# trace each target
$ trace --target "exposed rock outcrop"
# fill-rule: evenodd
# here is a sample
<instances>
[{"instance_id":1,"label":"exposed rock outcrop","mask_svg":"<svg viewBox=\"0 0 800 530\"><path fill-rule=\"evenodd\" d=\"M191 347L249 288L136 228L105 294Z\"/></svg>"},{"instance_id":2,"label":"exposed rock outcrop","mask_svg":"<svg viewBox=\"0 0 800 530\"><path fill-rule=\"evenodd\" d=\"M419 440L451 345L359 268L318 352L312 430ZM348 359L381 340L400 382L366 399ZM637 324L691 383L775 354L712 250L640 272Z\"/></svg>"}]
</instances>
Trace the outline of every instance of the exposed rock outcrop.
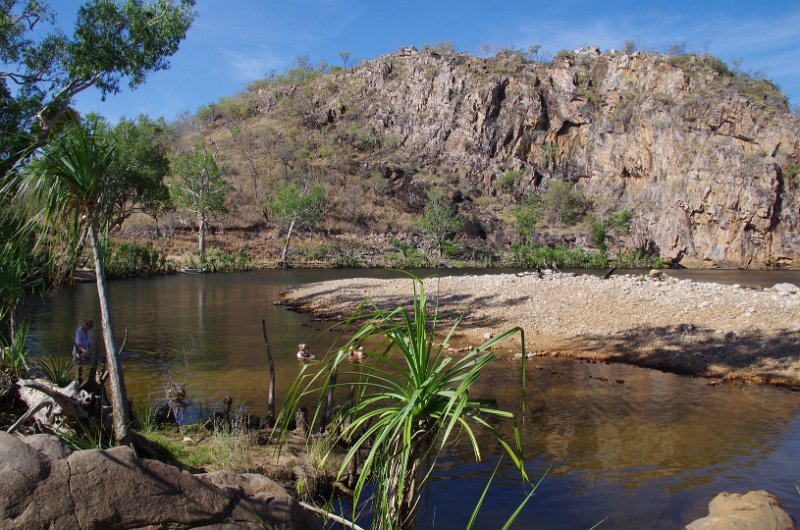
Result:
<instances>
[{"instance_id":1,"label":"exposed rock outcrop","mask_svg":"<svg viewBox=\"0 0 800 530\"><path fill-rule=\"evenodd\" d=\"M158 461L137 458L131 449L124 447L102 450L69 451L57 438L43 435L21 438L0 431L0 529L101 529L160 528L183 529L207 527L258 529L264 524L275 529L321 529L320 521L302 510L283 488L264 477L217 474L200 478Z\"/></svg>"},{"instance_id":2,"label":"exposed rock outcrop","mask_svg":"<svg viewBox=\"0 0 800 530\"><path fill-rule=\"evenodd\" d=\"M462 210L479 235L500 242L514 235L503 210L526 193L543 191L552 181L566 180L594 199L599 215L628 208L636 214L626 246L654 251L669 261L691 266L736 266L797 265L800 252L800 187L796 173L800 163L800 121L789 113L785 97L773 84L730 71L721 61L710 56L603 53L592 47L559 54L549 63L525 60L521 54L503 53L488 59L457 53L440 53L407 48L349 70L316 78L309 85L261 89L249 95L255 114L276 119L283 108L303 116L302 124L330 145L340 145L348 162L325 170L385 179L386 191L411 210L419 209L427 186L443 185L459 195ZM522 178L511 191L497 179L508 170L520 171ZM578 234L577 243L589 243L586 233ZM410 162L412 170L400 168Z\"/></svg>"}]
</instances>

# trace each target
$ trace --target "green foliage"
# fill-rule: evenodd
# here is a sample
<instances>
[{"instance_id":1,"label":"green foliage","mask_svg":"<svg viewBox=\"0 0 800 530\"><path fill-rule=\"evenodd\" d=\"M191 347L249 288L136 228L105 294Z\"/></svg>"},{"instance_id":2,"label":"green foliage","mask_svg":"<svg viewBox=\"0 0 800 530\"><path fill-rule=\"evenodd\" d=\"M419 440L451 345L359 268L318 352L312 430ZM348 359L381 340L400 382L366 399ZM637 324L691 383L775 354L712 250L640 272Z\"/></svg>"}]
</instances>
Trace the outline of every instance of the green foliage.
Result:
<instances>
[{"instance_id":1,"label":"green foliage","mask_svg":"<svg viewBox=\"0 0 800 530\"><path fill-rule=\"evenodd\" d=\"M312 228L318 225L324 218L327 201L327 191L322 185L306 186L302 187L296 184L282 181L273 197L266 198L265 208L277 219L287 226L294 224L296 228Z\"/></svg>"},{"instance_id":2,"label":"green foliage","mask_svg":"<svg viewBox=\"0 0 800 530\"><path fill-rule=\"evenodd\" d=\"M157 415L157 407L154 403L150 403L145 400L134 402L133 407L133 416L136 430L143 434L154 432L158 428Z\"/></svg>"},{"instance_id":3,"label":"green foliage","mask_svg":"<svg viewBox=\"0 0 800 530\"><path fill-rule=\"evenodd\" d=\"M222 249L212 248L207 251L202 259L195 261L192 257L186 265L190 268L206 269L210 273L234 272L251 270L253 266L251 258L243 249L236 253L228 252Z\"/></svg>"},{"instance_id":4,"label":"green foliage","mask_svg":"<svg viewBox=\"0 0 800 530\"><path fill-rule=\"evenodd\" d=\"M55 14L43 0L21 0L0 2L0 59L8 71L0 73L0 99L14 98L3 103L12 133L7 140L5 132L1 141L7 166L31 153L17 150L5 151L9 147L19 147L24 144L42 145L51 131L73 112L67 107L75 95L94 85L103 96L119 92L124 78L131 89L141 85L149 73L169 68L168 58L176 52L194 18L194 0L162 0L151 2L128 0L121 2L94 0L81 3L75 18L73 35L69 36L60 30ZM6 80L10 80L20 89L10 93ZM22 140L20 135L32 131L36 137Z\"/></svg>"},{"instance_id":5,"label":"green foliage","mask_svg":"<svg viewBox=\"0 0 800 530\"><path fill-rule=\"evenodd\" d=\"M96 133L104 135L116 146L115 168L113 167L115 187L114 193L116 205L115 210L116 219L109 219L112 224L117 224L139 210L155 218L173 208L168 189L163 179L169 173L169 158L167 154L167 144L171 139L172 132L162 117L155 121L144 115L140 115L135 121L122 118L113 128L101 118L93 116L89 118Z\"/></svg>"},{"instance_id":6,"label":"green foliage","mask_svg":"<svg viewBox=\"0 0 800 530\"><path fill-rule=\"evenodd\" d=\"M400 260L393 257L390 260L390 266L403 269L428 267L430 264L429 258L417 249L406 242L392 237L389 242L391 247L399 251L401 255Z\"/></svg>"},{"instance_id":7,"label":"green foliage","mask_svg":"<svg viewBox=\"0 0 800 530\"><path fill-rule=\"evenodd\" d=\"M616 266L624 268L664 268L665 264L663 260L660 256L643 252L640 248L632 251L620 251L614 256L613 261Z\"/></svg>"},{"instance_id":8,"label":"green foliage","mask_svg":"<svg viewBox=\"0 0 800 530\"><path fill-rule=\"evenodd\" d=\"M87 420L77 419L74 425L74 431L70 433L62 433L58 435L66 445L74 450L102 449L110 447L111 438L104 431L102 426Z\"/></svg>"},{"instance_id":9,"label":"green foliage","mask_svg":"<svg viewBox=\"0 0 800 530\"><path fill-rule=\"evenodd\" d=\"M0 246L0 337L7 340L11 339L14 334L13 325L17 307L23 300L27 292L44 287L43 274L43 267L36 258L33 248L34 241L28 228L28 234L21 236L18 230L23 229L21 217L12 219L7 214L0 222L0 240L5 240ZM0 216L3 213L0 205Z\"/></svg>"},{"instance_id":10,"label":"green foliage","mask_svg":"<svg viewBox=\"0 0 800 530\"><path fill-rule=\"evenodd\" d=\"M599 222L592 223L591 232L591 240L600 251L604 253L607 251L607 235L606 228L603 223Z\"/></svg>"},{"instance_id":11,"label":"green foliage","mask_svg":"<svg viewBox=\"0 0 800 530\"><path fill-rule=\"evenodd\" d=\"M516 230L522 236L525 241L532 241L535 229L537 225L541 220L543 216L541 199L532 194L525 197L522 202L512 209L516 224Z\"/></svg>"},{"instance_id":12,"label":"green foliage","mask_svg":"<svg viewBox=\"0 0 800 530\"><path fill-rule=\"evenodd\" d=\"M9 340L2 334L0 334L0 369L10 369L14 374L18 374L28 368L28 362L29 352L27 348L28 327L26 323L16 330Z\"/></svg>"},{"instance_id":13,"label":"green foliage","mask_svg":"<svg viewBox=\"0 0 800 530\"><path fill-rule=\"evenodd\" d=\"M634 215L630 210L625 209L611 214L608 217L605 224L608 227L616 229L626 233L628 232Z\"/></svg>"},{"instance_id":14,"label":"green foliage","mask_svg":"<svg viewBox=\"0 0 800 530\"><path fill-rule=\"evenodd\" d=\"M516 244L512 246L510 260L515 266L549 268L554 263L563 268L604 268L608 266L608 260L604 252L594 251L588 251L583 249L558 246L554 248L529 244Z\"/></svg>"},{"instance_id":15,"label":"green foliage","mask_svg":"<svg viewBox=\"0 0 800 530\"><path fill-rule=\"evenodd\" d=\"M192 152L175 156L172 161L172 172L175 177L170 188L170 192L177 206L196 217L200 230L201 261L204 253L204 244L203 240L205 227L209 221L230 211L225 202L230 186L222 176L222 169L218 166L215 156L201 148L195 148Z\"/></svg>"},{"instance_id":16,"label":"green foliage","mask_svg":"<svg viewBox=\"0 0 800 530\"><path fill-rule=\"evenodd\" d=\"M552 181L545 192L542 197L542 206L546 219L551 222L556 221L568 226L575 225L587 214L591 207L591 202L569 182L563 181Z\"/></svg>"},{"instance_id":17,"label":"green foliage","mask_svg":"<svg viewBox=\"0 0 800 530\"><path fill-rule=\"evenodd\" d=\"M394 149L398 148L402 145L403 139L402 135L390 132L385 134L384 140L384 144L388 147Z\"/></svg>"},{"instance_id":18,"label":"green foliage","mask_svg":"<svg viewBox=\"0 0 800 530\"><path fill-rule=\"evenodd\" d=\"M50 354L45 357L36 359L34 366L43 372L47 379L59 387L64 387L76 379L76 365L72 357L69 355Z\"/></svg>"},{"instance_id":19,"label":"green foliage","mask_svg":"<svg viewBox=\"0 0 800 530\"><path fill-rule=\"evenodd\" d=\"M354 123L350 123L344 127L337 128L336 133L337 138L342 142L350 145L360 151L371 151L380 147L380 138L376 132L370 128L362 127Z\"/></svg>"},{"instance_id":20,"label":"green foliage","mask_svg":"<svg viewBox=\"0 0 800 530\"><path fill-rule=\"evenodd\" d=\"M507 192L513 192L518 189L523 179L523 175L521 171L517 170L509 170L497 176L497 185L503 190Z\"/></svg>"},{"instance_id":21,"label":"green foliage","mask_svg":"<svg viewBox=\"0 0 800 530\"><path fill-rule=\"evenodd\" d=\"M337 150L336 146L331 144L326 144L318 147L318 157L325 158L333 156L336 154Z\"/></svg>"},{"instance_id":22,"label":"green foliage","mask_svg":"<svg viewBox=\"0 0 800 530\"><path fill-rule=\"evenodd\" d=\"M590 226L591 234L590 232L591 239L597 248L603 252L608 251L608 240L610 236L620 234L628 234L633 217L633 213L629 210L622 210L617 212L612 213L602 221L598 220L593 221Z\"/></svg>"},{"instance_id":23,"label":"green foliage","mask_svg":"<svg viewBox=\"0 0 800 530\"><path fill-rule=\"evenodd\" d=\"M111 279L121 279L163 274L175 271L174 265L168 262L165 253L153 247L152 243L142 244L134 242L130 243L123 243L116 247L112 247L106 262L106 276Z\"/></svg>"},{"instance_id":24,"label":"green foliage","mask_svg":"<svg viewBox=\"0 0 800 530\"><path fill-rule=\"evenodd\" d=\"M417 223L417 227L425 238L434 243L438 250L441 258L444 253L444 244L446 240L463 230L464 224L456 206L439 190L433 190L428 197L422 217Z\"/></svg>"},{"instance_id":25,"label":"green foliage","mask_svg":"<svg viewBox=\"0 0 800 530\"><path fill-rule=\"evenodd\" d=\"M429 309L423 282L415 278L410 311L402 306L390 311L372 306L366 313L359 312L344 323L345 328L359 325L347 344L325 360L319 370L303 370L288 393L279 416L279 426L285 427L294 414L304 396L317 396L319 401L313 417L319 417L322 402L332 380L332 374L339 372L341 379L356 378L356 393L349 407L333 418L331 427L326 432L331 439L326 447L334 447L340 442L347 442L349 449L339 470L340 477L346 473L353 459L359 454L362 467L353 495L353 515L358 512L367 484L373 484L374 528L413 528L420 495L442 451L461 436L470 441L476 460L482 458L476 432L479 428L498 442L524 476L522 452L518 428L514 427L515 443L506 440L489 422L491 418L514 418L512 413L498 409L490 403L475 397L475 385L484 370L495 357L491 347L516 334L520 335L524 349L524 332L519 328L514 328L456 358L447 355L448 341L459 325L459 318L434 342L439 326L439 314ZM347 369L347 347L366 346L366 359L358 371ZM522 363L521 384L525 388L525 367ZM351 382L339 383L342 387L349 387Z\"/></svg>"}]
</instances>

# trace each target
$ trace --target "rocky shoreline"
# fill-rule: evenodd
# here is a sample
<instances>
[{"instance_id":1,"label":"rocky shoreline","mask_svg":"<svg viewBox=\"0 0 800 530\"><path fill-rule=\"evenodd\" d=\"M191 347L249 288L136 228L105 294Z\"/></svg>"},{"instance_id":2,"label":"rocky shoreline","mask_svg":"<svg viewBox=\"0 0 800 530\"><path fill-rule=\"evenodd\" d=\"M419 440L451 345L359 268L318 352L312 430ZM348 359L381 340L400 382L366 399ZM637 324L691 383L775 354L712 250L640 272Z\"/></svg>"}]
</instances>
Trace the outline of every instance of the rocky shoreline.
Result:
<instances>
[{"instance_id":1,"label":"rocky shoreline","mask_svg":"<svg viewBox=\"0 0 800 530\"><path fill-rule=\"evenodd\" d=\"M712 383L723 381L744 381L800 389L800 290L792 284L782 284L766 289L681 280L657 272L653 276L619 275L605 280L594 276L545 272L541 274L514 274L448 277L424 280L428 297L438 296L440 311L463 315L461 334L452 345L453 351L483 342L490 334L495 335L517 325L525 330L525 355L548 355L600 361L621 362L683 374L713 378ZM325 319L336 319L351 315L360 302L367 299L382 307L393 307L409 302L412 290L411 280L404 279L387 280L356 278L309 284L284 292L284 303L297 310L311 313ZM522 352L519 342L498 346L498 356L519 357Z\"/></svg>"}]
</instances>

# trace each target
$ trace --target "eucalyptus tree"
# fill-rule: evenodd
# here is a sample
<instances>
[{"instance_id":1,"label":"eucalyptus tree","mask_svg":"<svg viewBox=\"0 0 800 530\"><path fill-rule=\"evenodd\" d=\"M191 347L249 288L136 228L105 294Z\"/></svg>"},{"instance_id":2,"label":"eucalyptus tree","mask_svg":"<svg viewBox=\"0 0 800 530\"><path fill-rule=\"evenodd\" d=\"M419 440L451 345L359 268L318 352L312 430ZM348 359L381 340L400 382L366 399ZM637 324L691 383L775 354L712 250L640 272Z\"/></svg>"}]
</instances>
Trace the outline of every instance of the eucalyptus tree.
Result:
<instances>
[{"instance_id":1,"label":"eucalyptus tree","mask_svg":"<svg viewBox=\"0 0 800 530\"><path fill-rule=\"evenodd\" d=\"M198 225L198 249L201 263L205 262L205 237L208 223L219 216L230 212L225 202L230 185L222 178L222 170L217 163L215 156L204 149L195 148L192 152L175 156L172 161L172 172L175 178L172 183L170 189L171 194L177 206L195 217Z\"/></svg>"},{"instance_id":2,"label":"eucalyptus tree","mask_svg":"<svg viewBox=\"0 0 800 530\"><path fill-rule=\"evenodd\" d=\"M282 182L274 196L265 201L264 209L272 214L279 222L286 232L284 244L279 264L284 267L288 267L288 256L291 239L296 229L310 229L316 227L324 218L327 201L327 194L325 188L319 184L311 186L307 184L300 185L288 182Z\"/></svg>"},{"instance_id":3,"label":"eucalyptus tree","mask_svg":"<svg viewBox=\"0 0 800 530\"><path fill-rule=\"evenodd\" d=\"M103 97L119 92L123 79L131 89L144 83L148 74L170 67L168 58L176 52L195 16L194 8L195 0L88 0L78 4L72 36L59 29L56 13L45 0L0 0L0 121L6 134L0 135L0 176L4 175L17 161L31 154L31 148L44 145L52 132L67 118L76 115L69 106L74 96L94 86Z\"/></svg>"}]
</instances>

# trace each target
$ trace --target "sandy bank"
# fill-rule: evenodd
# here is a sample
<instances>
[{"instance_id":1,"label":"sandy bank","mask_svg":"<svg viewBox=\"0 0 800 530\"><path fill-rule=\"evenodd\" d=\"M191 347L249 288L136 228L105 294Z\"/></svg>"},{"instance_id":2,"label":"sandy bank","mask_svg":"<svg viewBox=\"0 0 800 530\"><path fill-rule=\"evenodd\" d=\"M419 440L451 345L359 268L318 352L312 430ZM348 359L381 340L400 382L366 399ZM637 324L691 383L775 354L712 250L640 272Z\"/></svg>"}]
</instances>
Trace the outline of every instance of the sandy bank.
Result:
<instances>
[{"instance_id":1,"label":"sandy bank","mask_svg":"<svg viewBox=\"0 0 800 530\"><path fill-rule=\"evenodd\" d=\"M537 354L622 362L674 372L728 380L740 380L800 388L800 292L794 288L756 290L742 287L675 279L668 276L662 280L640 276L614 276L607 280L592 276L575 276L567 274L524 275L463 276L426 280L426 289L430 297L438 292L440 309L464 314L462 342L478 344L486 332L498 333L514 326L521 326L526 332L526 349ZM309 284L286 292L283 297L291 307L329 319L350 315L365 298L383 307L393 307L408 302L412 288L410 279L388 280L359 278ZM497 354L512 356L520 351L518 345L500 348Z\"/></svg>"}]
</instances>

